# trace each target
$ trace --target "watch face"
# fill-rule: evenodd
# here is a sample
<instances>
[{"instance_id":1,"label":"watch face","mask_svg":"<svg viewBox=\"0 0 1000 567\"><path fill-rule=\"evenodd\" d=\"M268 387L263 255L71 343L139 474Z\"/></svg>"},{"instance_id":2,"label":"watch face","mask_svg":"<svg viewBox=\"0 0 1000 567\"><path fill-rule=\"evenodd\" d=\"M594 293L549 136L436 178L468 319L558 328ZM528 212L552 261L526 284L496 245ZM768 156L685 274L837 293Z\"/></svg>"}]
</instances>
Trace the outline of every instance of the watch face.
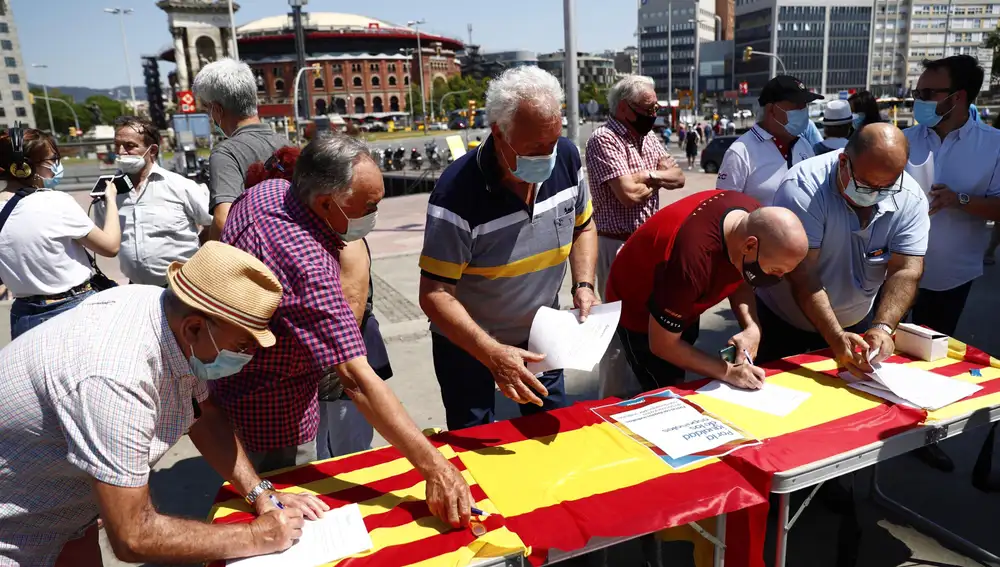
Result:
<instances>
[{"instance_id":1,"label":"watch face","mask_svg":"<svg viewBox=\"0 0 1000 567\"><path fill-rule=\"evenodd\" d=\"M960 193L959 196L959 203L963 205L964 205L968 204L970 200L970 196L969 195L964 193Z\"/></svg>"}]
</instances>

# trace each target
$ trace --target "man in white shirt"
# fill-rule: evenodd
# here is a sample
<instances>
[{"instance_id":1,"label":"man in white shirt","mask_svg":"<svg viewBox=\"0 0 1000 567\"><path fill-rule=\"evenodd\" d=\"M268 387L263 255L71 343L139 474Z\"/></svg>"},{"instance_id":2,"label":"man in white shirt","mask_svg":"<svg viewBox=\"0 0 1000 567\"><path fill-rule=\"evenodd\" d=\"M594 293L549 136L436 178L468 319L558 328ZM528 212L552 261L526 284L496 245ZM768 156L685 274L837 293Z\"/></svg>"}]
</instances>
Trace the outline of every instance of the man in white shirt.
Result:
<instances>
[{"instance_id":1,"label":"man in white shirt","mask_svg":"<svg viewBox=\"0 0 1000 567\"><path fill-rule=\"evenodd\" d=\"M845 148L853 131L853 115L849 103L844 100L833 100L828 103L824 111L823 125L825 138L813 146L814 153L818 156L833 151Z\"/></svg>"},{"instance_id":2,"label":"man in white shirt","mask_svg":"<svg viewBox=\"0 0 1000 567\"><path fill-rule=\"evenodd\" d=\"M954 334L974 280L983 274L982 259L989 240L988 220L1000 220L1000 132L978 120L971 120L969 108L981 89L985 73L976 59L966 54L926 62L914 93L914 118L919 124L904 131L910 145L909 163L919 165L932 158L934 165L933 187L923 187L929 192L931 223L925 270L912 314L913 321L949 335Z\"/></svg>"},{"instance_id":3,"label":"man in white shirt","mask_svg":"<svg viewBox=\"0 0 1000 567\"><path fill-rule=\"evenodd\" d=\"M770 206L781 181L792 166L813 156L812 145L802 137L809 125L808 103L823 97L807 90L801 81L790 76L780 75L770 80L761 91L758 101L762 108L760 121L731 145L726 152L719 170L716 187L723 190L733 190L743 192L758 200L763 206Z\"/></svg>"},{"instance_id":4,"label":"man in white shirt","mask_svg":"<svg viewBox=\"0 0 1000 567\"><path fill-rule=\"evenodd\" d=\"M187 261L199 248L199 228L209 226L213 220L208 210L209 192L207 187L161 167L156 163L160 147L160 135L155 126L146 119L126 115L115 122L116 167L131 178L134 189L130 193L118 195L117 201L122 232L122 239L119 257L122 272L134 283L161 286L166 286L166 269L173 261ZM103 217L103 205L95 206L99 217Z\"/></svg>"}]
</instances>

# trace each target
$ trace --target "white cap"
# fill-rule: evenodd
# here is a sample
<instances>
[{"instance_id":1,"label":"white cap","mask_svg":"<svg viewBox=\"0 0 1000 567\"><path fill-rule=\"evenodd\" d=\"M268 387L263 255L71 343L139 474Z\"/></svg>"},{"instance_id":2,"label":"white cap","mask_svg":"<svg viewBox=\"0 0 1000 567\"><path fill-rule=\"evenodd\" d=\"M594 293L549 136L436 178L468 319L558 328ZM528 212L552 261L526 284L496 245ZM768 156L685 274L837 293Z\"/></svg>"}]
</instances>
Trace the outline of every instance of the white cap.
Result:
<instances>
[{"instance_id":1,"label":"white cap","mask_svg":"<svg viewBox=\"0 0 1000 567\"><path fill-rule=\"evenodd\" d=\"M853 120L853 116L849 102L842 100L834 100L827 103L824 113L824 117L823 122L824 126L831 126L851 124Z\"/></svg>"}]
</instances>

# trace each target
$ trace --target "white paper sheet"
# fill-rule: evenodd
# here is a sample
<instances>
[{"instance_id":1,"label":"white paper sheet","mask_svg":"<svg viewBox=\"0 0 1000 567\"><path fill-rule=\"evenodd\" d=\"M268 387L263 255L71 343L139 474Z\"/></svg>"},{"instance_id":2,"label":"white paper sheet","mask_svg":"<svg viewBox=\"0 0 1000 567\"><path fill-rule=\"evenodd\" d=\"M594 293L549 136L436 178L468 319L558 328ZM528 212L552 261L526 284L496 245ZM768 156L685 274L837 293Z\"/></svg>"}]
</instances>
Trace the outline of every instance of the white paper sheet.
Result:
<instances>
[{"instance_id":1,"label":"white paper sheet","mask_svg":"<svg viewBox=\"0 0 1000 567\"><path fill-rule=\"evenodd\" d=\"M933 152L929 152L927 158L924 163L918 165L908 162L904 170L913 177L921 187L925 193L929 193L934 182L935 177L934 158Z\"/></svg>"},{"instance_id":2,"label":"white paper sheet","mask_svg":"<svg viewBox=\"0 0 1000 567\"><path fill-rule=\"evenodd\" d=\"M636 409L614 414L611 417L662 450L670 457L676 459L720 446L731 441L745 438L740 433L721 422L705 415L679 399L669 399Z\"/></svg>"},{"instance_id":3,"label":"white paper sheet","mask_svg":"<svg viewBox=\"0 0 1000 567\"><path fill-rule=\"evenodd\" d=\"M810 393L788 388L766 381L761 389L757 390L742 389L718 380L714 380L697 391L697 393L755 410L781 417L785 417L797 409L801 403L810 397Z\"/></svg>"},{"instance_id":4,"label":"white paper sheet","mask_svg":"<svg viewBox=\"0 0 1000 567\"><path fill-rule=\"evenodd\" d=\"M536 374L550 370L563 369L592 370L605 354L617 328L621 313L621 301L594 306L586 321L581 324L579 320L579 310L564 311L543 307L537 311L532 324L529 337L528 350L547 355L543 361L527 363L528 370Z\"/></svg>"},{"instance_id":5,"label":"white paper sheet","mask_svg":"<svg viewBox=\"0 0 1000 567\"><path fill-rule=\"evenodd\" d=\"M306 521L302 531L302 538L283 552L254 557L228 561L227 565L237 567L314 567L362 552L370 550L373 545L357 504L350 504L326 512L322 518L314 521Z\"/></svg>"},{"instance_id":6,"label":"white paper sheet","mask_svg":"<svg viewBox=\"0 0 1000 567\"><path fill-rule=\"evenodd\" d=\"M949 405L967 397L982 389L982 386L957 380L928 371L899 364L885 363L873 365L875 372L868 374L874 383L862 383L876 389L881 385L891 393L917 407L933 411ZM847 379L853 378L848 372L842 372L841 376ZM877 392L868 392L878 396Z\"/></svg>"}]
</instances>

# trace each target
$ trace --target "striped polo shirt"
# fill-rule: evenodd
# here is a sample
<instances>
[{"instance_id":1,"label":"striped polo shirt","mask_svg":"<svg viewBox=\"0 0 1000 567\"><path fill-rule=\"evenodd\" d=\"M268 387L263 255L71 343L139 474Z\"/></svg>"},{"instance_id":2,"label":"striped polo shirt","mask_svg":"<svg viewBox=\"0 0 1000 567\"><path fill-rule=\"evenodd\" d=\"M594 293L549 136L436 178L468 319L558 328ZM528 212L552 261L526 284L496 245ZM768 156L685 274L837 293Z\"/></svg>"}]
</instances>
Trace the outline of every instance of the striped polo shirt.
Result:
<instances>
[{"instance_id":1,"label":"striped polo shirt","mask_svg":"<svg viewBox=\"0 0 1000 567\"><path fill-rule=\"evenodd\" d=\"M456 297L476 323L502 343L516 345L526 342L535 312L540 306L558 307L558 293L565 275L566 263L573 242L574 232L590 223L593 210L578 149L565 137L557 141L557 160L551 176L536 189L534 206L530 207L501 184L501 170L496 158L493 139L489 137L475 152L469 152L444 171L430 196L420 268L424 277L456 285Z\"/></svg>"}]
</instances>

